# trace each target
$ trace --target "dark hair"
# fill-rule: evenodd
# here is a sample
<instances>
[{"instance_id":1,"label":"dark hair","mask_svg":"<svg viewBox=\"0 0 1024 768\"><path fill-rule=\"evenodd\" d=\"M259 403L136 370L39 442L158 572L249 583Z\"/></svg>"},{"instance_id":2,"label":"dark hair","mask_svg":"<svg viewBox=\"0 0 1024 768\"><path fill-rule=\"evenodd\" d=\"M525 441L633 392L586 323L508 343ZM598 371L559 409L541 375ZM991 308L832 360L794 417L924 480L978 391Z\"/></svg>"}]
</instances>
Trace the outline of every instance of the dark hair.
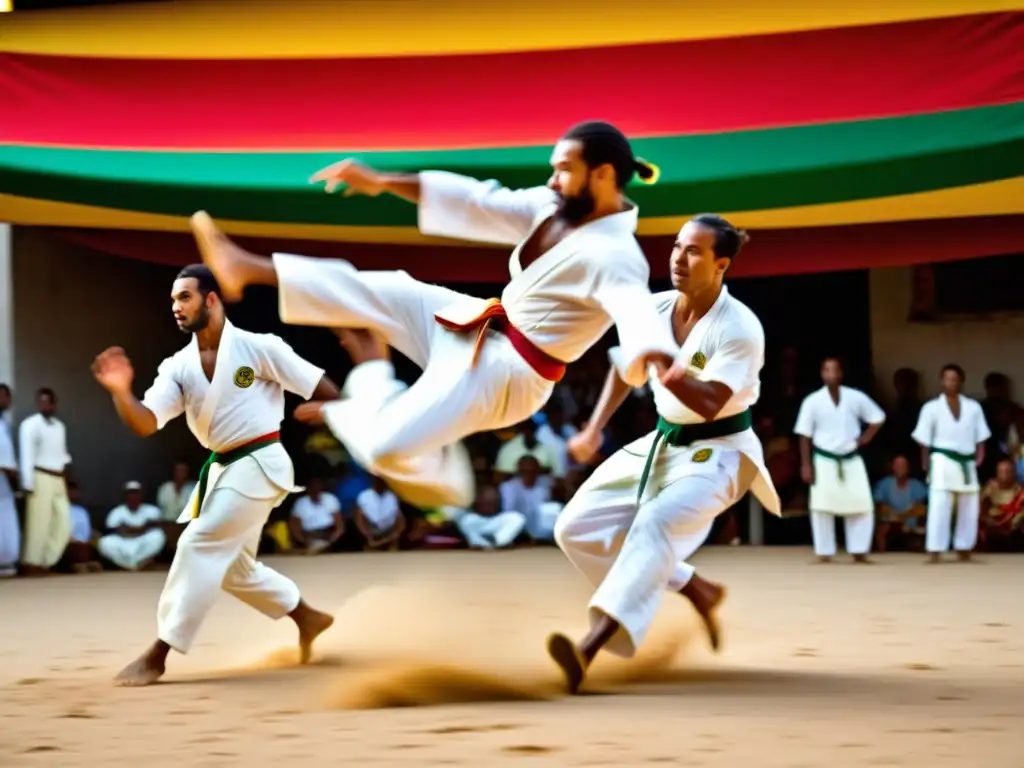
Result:
<instances>
[{"instance_id":1,"label":"dark hair","mask_svg":"<svg viewBox=\"0 0 1024 768\"><path fill-rule=\"evenodd\" d=\"M945 374L945 372L950 371L956 372L962 382L966 380L966 375L962 367L954 363L947 364L941 369L940 376Z\"/></svg>"},{"instance_id":2,"label":"dark hair","mask_svg":"<svg viewBox=\"0 0 1024 768\"><path fill-rule=\"evenodd\" d=\"M656 182L660 172L657 166L634 156L629 140L619 129L608 123L600 121L587 121L574 126L564 135L563 139L579 141L582 145L582 158L589 168L593 168L608 163L614 168L616 177L616 186L622 190L636 174L643 183L652 184Z\"/></svg>"},{"instance_id":3,"label":"dark hair","mask_svg":"<svg viewBox=\"0 0 1024 768\"><path fill-rule=\"evenodd\" d=\"M47 396L51 401L56 402L56 395L53 389L46 387L42 387L37 390L36 395L37 399L42 396Z\"/></svg>"},{"instance_id":4,"label":"dark hair","mask_svg":"<svg viewBox=\"0 0 1024 768\"><path fill-rule=\"evenodd\" d=\"M12 391L9 385L5 383L1 382L0 383L0 390L7 392L10 395Z\"/></svg>"},{"instance_id":5,"label":"dark hair","mask_svg":"<svg viewBox=\"0 0 1024 768\"><path fill-rule=\"evenodd\" d=\"M702 226L712 229L715 233L715 240L714 249L716 257L733 259L750 240L748 233L744 230L735 228L732 224L719 215L706 213L694 217L692 221Z\"/></svg>"},{"instance_id":6,"label":"dark hair","mask_svg":"<svg viewBox=\"0 0 1024 768\"><path fill-rule=\"evenodd\" d=\"M196 280L199 292L204 298L211 292L220 297L220 292L219 285L211 270L203 264L193 264L185 267L177 274L176 279L182 279L191 278Z\"/></svg>"}]
</instances>

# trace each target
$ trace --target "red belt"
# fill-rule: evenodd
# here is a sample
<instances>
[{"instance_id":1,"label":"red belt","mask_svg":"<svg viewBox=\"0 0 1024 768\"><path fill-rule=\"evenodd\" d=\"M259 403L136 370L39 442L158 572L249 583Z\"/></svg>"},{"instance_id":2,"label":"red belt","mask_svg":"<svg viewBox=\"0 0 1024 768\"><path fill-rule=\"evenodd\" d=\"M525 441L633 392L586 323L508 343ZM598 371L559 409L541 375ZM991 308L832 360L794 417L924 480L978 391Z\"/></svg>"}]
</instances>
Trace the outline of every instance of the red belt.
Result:
<instances>
[{"instance_id":1,"label":"red belt","mask_svg":"<svg viewBox=\"0 0 1024 768\"><path fill-rule=\"evenodd\" d=\"M476 330L477 334L473 353L472 364L476 364L488 329L494 329L504 334L517 352L542 378L552 382L559 382L566 372L566 364L541 350L508 320L507 312L498 299L492 299L489 305L480 315L468 322L459 324L435 314L435 320L444 327L457 332L467 332Z\"/></svg>"}]
</instances>

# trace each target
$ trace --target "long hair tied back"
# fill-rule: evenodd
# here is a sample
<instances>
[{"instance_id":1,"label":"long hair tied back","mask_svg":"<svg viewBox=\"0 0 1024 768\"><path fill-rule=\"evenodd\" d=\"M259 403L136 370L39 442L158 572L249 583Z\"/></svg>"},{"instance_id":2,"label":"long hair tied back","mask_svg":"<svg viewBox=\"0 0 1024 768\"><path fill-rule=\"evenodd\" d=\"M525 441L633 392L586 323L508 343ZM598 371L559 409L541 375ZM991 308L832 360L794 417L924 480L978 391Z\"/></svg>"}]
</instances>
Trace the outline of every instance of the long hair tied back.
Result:
<instances>
[{"instance_id":1,"label":"long hair tied back","mask_svg":"<svg viewBox=\"0 0 1024 768\"><path fill-rule=\"evenodd\" d=\"M574 126L564 135L563 139L579 141L582 145L582 158L591 168L604 164L610 164L615 168L617 185L622 188L636 175L643 184L654 184L660 176L660 169L648 161L634 156L629 140L619 129L609 123L601 121L587 121Z\"/></svg>"}]
</instances>

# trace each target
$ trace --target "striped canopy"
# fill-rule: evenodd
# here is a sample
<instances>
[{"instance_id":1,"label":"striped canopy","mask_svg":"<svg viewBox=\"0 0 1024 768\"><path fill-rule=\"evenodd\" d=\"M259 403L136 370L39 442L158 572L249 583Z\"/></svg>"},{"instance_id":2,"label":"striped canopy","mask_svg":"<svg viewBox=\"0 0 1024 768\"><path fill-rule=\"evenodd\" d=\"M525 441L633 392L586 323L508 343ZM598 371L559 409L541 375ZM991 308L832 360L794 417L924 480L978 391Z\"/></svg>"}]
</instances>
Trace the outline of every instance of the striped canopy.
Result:
<instances>
[{"instance_id":1,"label":"striped canopy","mask_svg":"<svg viewBox=\"0 0 1024 768\"><path fill-rule=\"evenodd\" d=\"M414 207L396 199L329 196L306 180L315 169L347 155L387 169L441 168L526 187L546 181L551 146L565 129L582 119L608 119L633 138L635 151L662 168L659 184L629 188L641 211L640 233L656 248L692 214L712 210L756 231L748 274L857 266L962 257L1018 250L1024 245L1024 3L999 0L864 0L804 5L783 0L632 1L468 0L372 0L257 2L187 1L15 14L0 19L0 220L63 227L181 233L194 209L207 208L233 234L260 238L378 244L375 248L334 245L369 265L421 261L424 246L480 279L501 278L505 264L474 267L479 248L429 239L416 232ZM130 255L188 261L195 253L171 254L185 239L78 230L73 237Z\"/></svg>"}]
</instances>

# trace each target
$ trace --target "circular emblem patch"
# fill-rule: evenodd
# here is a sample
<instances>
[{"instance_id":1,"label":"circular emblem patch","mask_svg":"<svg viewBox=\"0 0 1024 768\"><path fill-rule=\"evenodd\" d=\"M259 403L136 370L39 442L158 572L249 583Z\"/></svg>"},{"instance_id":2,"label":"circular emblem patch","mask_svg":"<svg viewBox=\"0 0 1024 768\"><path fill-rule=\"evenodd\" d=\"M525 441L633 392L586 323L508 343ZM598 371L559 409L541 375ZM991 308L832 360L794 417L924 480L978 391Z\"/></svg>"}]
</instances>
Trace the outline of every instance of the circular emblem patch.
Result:
<instances>
[{"instance_id":1,"label":"circular emblem patch","mask_svg":"<svg viewBox=\"0 0 1024 768\"><path fill-rule=\"evenodd\" d=\"M255 377L253 369L246 366L244 366L237 369L234 375L234 383L241 388L247 388L251 386L254 381Z\"/></svg>"},{"instance_id":2,"label":"circular emblem patch","mask_svg":"<svg viewBox=\"0 0 1024 768\"><path fill-rule=\"evenodd\" d=\"M702 352L698 351L691 357L690 365L698 369L703 370L705 366L707 361L706 356Z\"/></svg>"},{"instance_id":3,"label":"circular emblem patch","mask_svg":"<svg viewBox=\"0 0 1024 768\"><path fill-rule=\"evenodd\" d=\"M692 456L692 462L697 463L703 463L709 460L712 454L712 449L708 448L697 450Z\"/></svg>"}]
</instances>

